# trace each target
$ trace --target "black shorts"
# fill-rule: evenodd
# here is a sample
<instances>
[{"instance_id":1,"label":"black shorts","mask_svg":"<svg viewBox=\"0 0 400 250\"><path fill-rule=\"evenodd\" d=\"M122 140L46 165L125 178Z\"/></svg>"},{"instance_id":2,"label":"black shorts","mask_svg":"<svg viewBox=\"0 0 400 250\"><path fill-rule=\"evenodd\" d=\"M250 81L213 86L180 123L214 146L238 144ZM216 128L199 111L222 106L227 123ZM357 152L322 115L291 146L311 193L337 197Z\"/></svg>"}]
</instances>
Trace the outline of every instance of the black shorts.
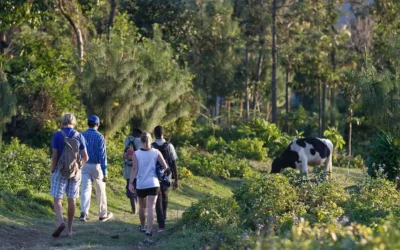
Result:
<instances>
[{"instance_id":1,"label":"black shorts","mask_svg":"<svg viewBox=\"0 0 400 250\"><path fill-rule=\"evenodd\" d=\"M158 187L153 187L155 188L141 189L137 189L136 192L138 197L143 198L147 197L148 196L157 196L159 192L160 188Z\"/></svg>"}]
</instances>

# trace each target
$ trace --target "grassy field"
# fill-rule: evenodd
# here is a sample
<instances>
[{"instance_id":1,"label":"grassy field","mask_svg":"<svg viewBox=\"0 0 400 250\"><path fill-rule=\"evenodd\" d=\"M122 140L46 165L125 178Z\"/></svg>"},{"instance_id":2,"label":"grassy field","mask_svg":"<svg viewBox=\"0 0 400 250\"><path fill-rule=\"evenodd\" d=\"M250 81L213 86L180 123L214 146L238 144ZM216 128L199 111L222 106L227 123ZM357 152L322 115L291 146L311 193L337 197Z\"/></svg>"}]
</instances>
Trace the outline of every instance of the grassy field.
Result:
<instances>
[{"instance_id":1,"label":"grassy field","mask_svg":"<svg viewBox=\"0 0 400 250\"><path fill-rule=\"evenodd\" d=\"M52 209L52 200L49 194L43 193L33 193L21 191L17 194L12 194L4 191L0 193L0 249L139 249L198 249L201 239L201 233L185 230L185 225L177 224L184 210L206 194L211 194L222 197L232 196L232 190L238 187L245 180L233 179L215 179L200 177L195 177L194 179L181 181L179 190L170 191L170 200L168 212L167 228L165 232L148 237L136 230L139 223L138 215L134 215L130 211L129 200L124 196L125 181L121 178L110 181L107 185L108 209L114 213L114 218L106 222L99 222L96 215L97 207L94 194L92 200L89 220L86 222L74 221L74 228L75 236L70 238L66 237L52 238L51 234L56 225L55 215ZM353 185L357 179L362 178L363 174L361 170L334 168L334 178L347 185ZM258 171L267 172L268 163L252 162L252 166ZM79 216L80 202L78 198L76 216ZM156 231L157 225L153 225ZM66 199L63 204L66 205Z\"/></svg>"}]
</instances>

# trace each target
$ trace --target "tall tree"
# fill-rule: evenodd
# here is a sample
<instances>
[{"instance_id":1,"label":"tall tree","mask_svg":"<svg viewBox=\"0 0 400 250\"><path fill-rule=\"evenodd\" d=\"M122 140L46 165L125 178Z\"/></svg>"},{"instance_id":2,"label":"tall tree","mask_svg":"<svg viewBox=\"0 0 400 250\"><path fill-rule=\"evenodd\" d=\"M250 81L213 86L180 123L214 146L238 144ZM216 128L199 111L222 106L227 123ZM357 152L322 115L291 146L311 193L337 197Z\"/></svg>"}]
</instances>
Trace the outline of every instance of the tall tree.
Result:
<instances>
[{"instance_id":1,"label":"tall tree","mask_svg":"<svg viewBox=\"0 0 400 250\"><path fill-rule=\"evenodd\" d=\"M76 9L76 6L72 6L74 5L74 1L70 1L70 3L66 5L64 0L57 0L57 3L61 13L67 20L72 27L74 31L76 38L76 43L78 56L79 64L79 71L83 71L84 51L84 42L82 32L80 27L79 26L77 21L73 20L73 19L69 13L68 9ZM74 12L73 10L69 12Z\"/></svg>"},{"instance_id":2,"label":"tall tree","mask_svg":"<svg viewBox=\"0 0 400 250\"><path fill-rule=\"evenodd\" d=\"M109 38L102 38L96 39L89 44L88 51L88 58L84 72L84 98L88 111L96 113L103 117L104 131L106 137L111 136L134 117L142 122L137 125L149 130L155 124L163 122L168 123L188 114L189 107L184 102L183 94L187 94L190 89L190 74L185 69L181 69L174 59L172 50L168 44L162 41L160 32L156 29L153 39L142 38L136 33L132 32L131 25L127 23L124 16L118 16Z\"/></svg>"}]
</instances>

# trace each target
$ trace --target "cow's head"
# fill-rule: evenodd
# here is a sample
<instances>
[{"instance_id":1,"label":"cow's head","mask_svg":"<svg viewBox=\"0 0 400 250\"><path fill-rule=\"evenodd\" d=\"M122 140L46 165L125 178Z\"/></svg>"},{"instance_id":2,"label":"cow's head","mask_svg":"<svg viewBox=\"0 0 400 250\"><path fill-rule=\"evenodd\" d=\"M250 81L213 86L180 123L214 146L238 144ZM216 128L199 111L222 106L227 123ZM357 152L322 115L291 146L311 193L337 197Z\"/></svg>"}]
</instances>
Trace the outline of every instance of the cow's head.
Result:
<instances>
[{"instance_id":1,"label":"cow's head","mask_svg":"<svg viewBox=\"0 0 400 250\"><path fill-rule=\"evenodd\" d=\"M283 167L283 163L281 158L280 157L276 157L273 161L271 167L272 165L271 169L271 173L280 173L280 172Z\"/></svg>"},{"instance_id":2,"label":"cow's head","mask_svg":"<svg viewBox=\"0 0 400 250\"><path fill-rule=\"evenodd\" d=\"M272 163L271 173L280 173L282 169L289 167L293 168L294 170L296 167L296 163L301 163L301 161L299 159L299 154L295 151L290 150L286 150L280 157L276 157Z\"/></svg>"}]
</instances>

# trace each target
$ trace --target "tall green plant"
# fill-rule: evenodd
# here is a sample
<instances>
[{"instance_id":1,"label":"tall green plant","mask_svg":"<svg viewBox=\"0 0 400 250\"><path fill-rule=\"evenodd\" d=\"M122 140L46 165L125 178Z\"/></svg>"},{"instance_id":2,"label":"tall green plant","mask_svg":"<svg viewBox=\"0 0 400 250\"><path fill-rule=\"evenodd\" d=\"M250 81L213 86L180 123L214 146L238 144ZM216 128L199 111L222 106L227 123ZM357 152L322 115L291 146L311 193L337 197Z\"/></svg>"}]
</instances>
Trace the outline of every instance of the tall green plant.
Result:
<instances>
[{"instance_id":1,"label":"tall green plant","mask_svg":"<svg viewBox=\"0 0 400 250\"><path fill-rule=\"evenodd\" d=\"M375 177L378 172L382 173L386 175L388 179L393 180L396 178L397 171L400 169L400 138L396 137L389 133L382 132L373 139L372 146L368 159L367 157L366 165L368 169L368 174Z\"/></svg>"}]
</instances>

